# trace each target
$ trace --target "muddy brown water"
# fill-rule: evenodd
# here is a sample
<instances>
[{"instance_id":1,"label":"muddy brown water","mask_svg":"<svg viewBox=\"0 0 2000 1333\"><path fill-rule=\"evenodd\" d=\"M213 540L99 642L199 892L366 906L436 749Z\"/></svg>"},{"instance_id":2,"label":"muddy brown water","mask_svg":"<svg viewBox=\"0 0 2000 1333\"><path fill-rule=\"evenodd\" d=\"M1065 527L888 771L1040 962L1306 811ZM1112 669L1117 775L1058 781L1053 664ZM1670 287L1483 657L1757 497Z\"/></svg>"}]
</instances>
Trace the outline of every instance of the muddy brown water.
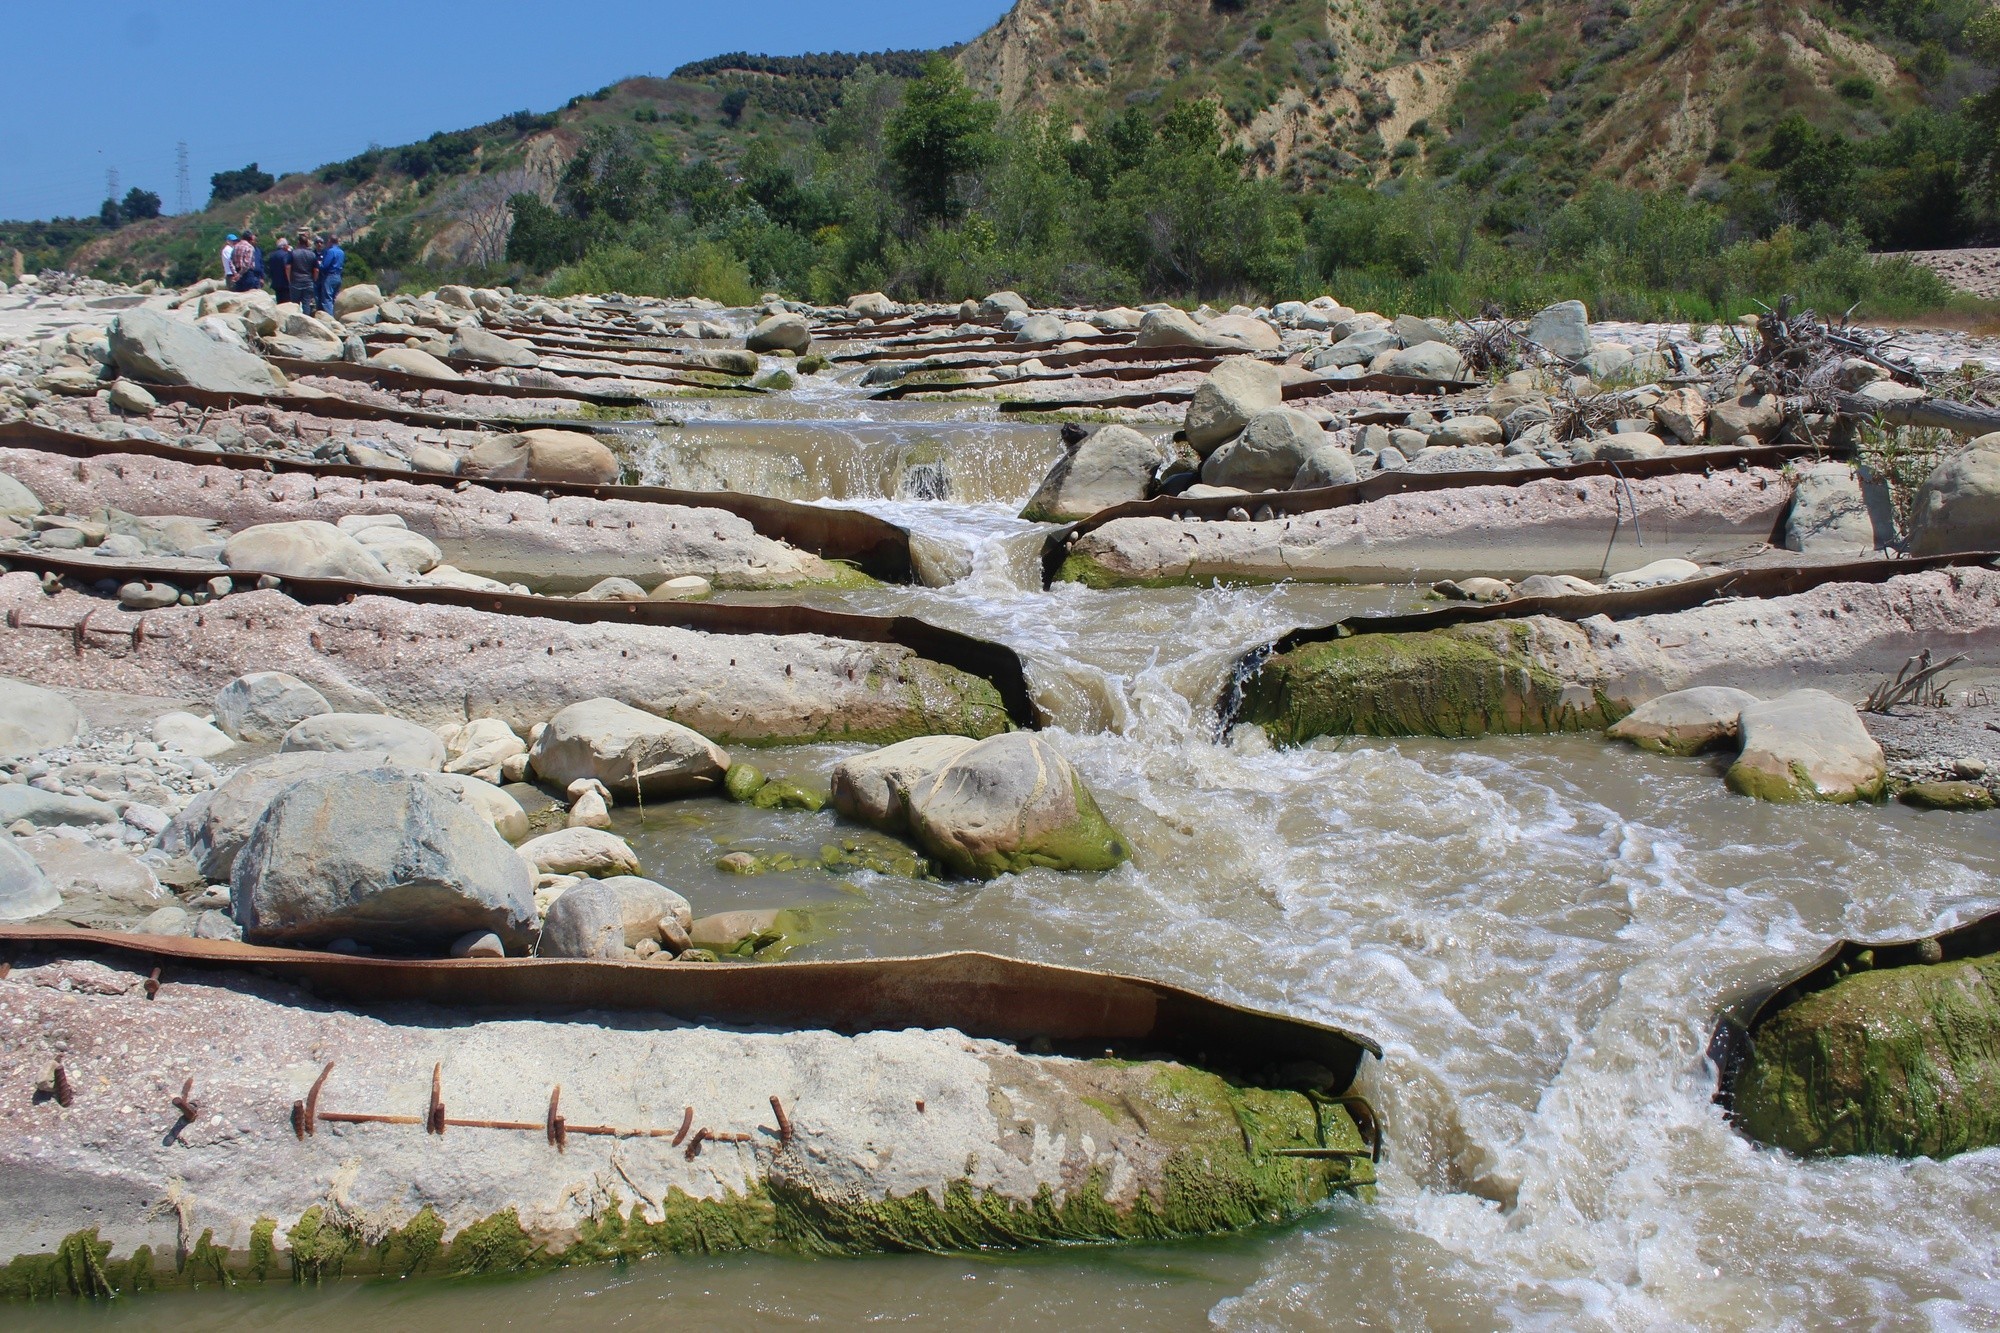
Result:
<instances>
[{"instance_id":1,"label":"muddy brown water","mask_svg":"<svg viewBox=\"0 0 2000 1333\"><path fill-rule=\"evenodd\" d=\"M2000 816L1920 813L1902 807L1775 808L1728 795L1714 758L1663 759L1589 737L1324 741L1275 751L1255 731L1218 736L1212 704L1235 657L1295 626L1413 605L1415 588L1040 589L1033 556L1041 530L1011 517L1054 455L1056 431L996 421L968 404L872 421L843 434L808 424L810 467L851 478L841 498L958 545L969 573L952 586L814 594L815 600L865 611L898 611L983 634L1019 648L1053 738L1132 840L1134 862L1102 877L1031 873L980 886L813 867L741 878L715 868L725 850L816 858L822 846L867 837L828 814L761 813L703 799L618 815L650 873L684 888L700 912L775 905L813 908L820 935L799 956L977 949L1141 974L1369 1033L1386 1049L1362 1086L1387 1113L1383 1185L1372 1205L1344 1201L1296 1228L1148 1249L807 1261L765 1256L662 1259L502 1282L341 1283L318 1289L164 1295L8 1312L14 1326L148 1328L919 1325L947 1329L1107 1329L2000 1327L2000 1151L1942 1161L1802 1161L1754 1148L1723 1123L1704 1056L1711 1015L1743 989L1769 984L1843 937L1918 935L2000 906ZM986 449L973 487L951 499L913 500L860 458L899 448L905 433L943 439L953 454ZM820 786L838 758L858 747L824 746L746 754L767 770ZM788 441L802 422L854 420L878 408L836 395L774 404ZM712 440L754 436L758 422L735 404L727 426L694 425Z\"/></svg>"}]
</instances>

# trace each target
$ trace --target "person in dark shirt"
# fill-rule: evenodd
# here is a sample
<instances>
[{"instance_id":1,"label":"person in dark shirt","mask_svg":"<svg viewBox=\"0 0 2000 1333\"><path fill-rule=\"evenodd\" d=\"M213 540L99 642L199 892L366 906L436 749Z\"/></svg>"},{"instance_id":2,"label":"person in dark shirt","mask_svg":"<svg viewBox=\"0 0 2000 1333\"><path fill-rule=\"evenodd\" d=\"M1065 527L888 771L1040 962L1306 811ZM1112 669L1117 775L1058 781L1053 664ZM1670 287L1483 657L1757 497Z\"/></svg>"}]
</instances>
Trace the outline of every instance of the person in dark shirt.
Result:
<instances>
[{"instance_id":1,"label":"person in dark shirt","mask_svg":"<svg viewBox=\"0 0 2000 1333\"><path fill-rule=\"evenodd\" d=\"M329 233L321 238L317 286L319 308L333 314L344 276L344 252L335 235Z\"/></svg>"},{"instance_id":2,"label":"person in dark shirt","mask_svg":"<svg viewBox=\"0 0 2000 1333\"><path fill-rule=\"evenodd\" d=\"M276 303L282 304L290 301L289 276L290 247L288 239L281 236L267 259L267 274Z\"/></svg>"},{"instance_id":3,"label":"person in dark shirt","mask_svg":"<svg viewBox=\"0 0 2000 1333\"><path fill-rule=\"evenodd\" d=\"M319 265L319 257L306 237L302 237L301 242L291 250L289 263L290 293L298 303L302 312L309 315L316 309L315 288Z\"/></svg>"}]
</instances>

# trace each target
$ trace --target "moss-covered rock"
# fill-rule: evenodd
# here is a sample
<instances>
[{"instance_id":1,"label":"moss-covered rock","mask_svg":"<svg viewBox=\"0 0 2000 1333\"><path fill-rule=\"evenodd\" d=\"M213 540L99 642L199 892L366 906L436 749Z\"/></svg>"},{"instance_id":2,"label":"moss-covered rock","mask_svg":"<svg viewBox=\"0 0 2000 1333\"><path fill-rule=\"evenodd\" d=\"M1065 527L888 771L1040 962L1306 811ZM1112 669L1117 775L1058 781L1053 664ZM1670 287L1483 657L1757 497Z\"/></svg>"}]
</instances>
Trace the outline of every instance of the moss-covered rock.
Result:
<instances>
[{"instance_id":1,"label":"moss-covered rock","mask_svg":"<svg viewBox=\"0 0 2000 1333\"><path fill-rule=\"evenodd\" d=\"M1735 1107L1740 1122L1751 1138L1803 1155L1876 1154L1943 1157L2000 1143L2000 954L1978 958L1856 972L1767 1016L1752 1034L1752 1050L1735 1082Z\"/></svg>"},{"instance_id":2,"label":"moss-covered rock","mask_svg":"<svg viewBox=\"0 0 2000 1333\"><path fill-rule=\"evenodd\" d=\"M1981 783L1969 781L1929 781L1909 784L1898 796L1902 803L1923 809L1950 811L1982 811L1994 809L1996 802L1993 792Z\"/></svg>"},{"instance_id":3,"label":"moss-covered rock","mask_svg":"<svg viewBox=\"0 0 2000 1333\"><path fill-rule=\"evenodd\" d=\"M765 782L749 797L749 804L758 809L773 810L785 809L816 812L824 808L827 798L788 779L776 779Z\"/></svg>"},{"instance_id":4,"label":"moss-covered rock","mask_svg":"<svg viewBox=\"0 0 2000 1333\"><path fill-rule=\"evenodd\" d=\"M738 762L731 765L725 774L723 786L725 794L732 800L740 803L749 801L768 781L762 771L753 765Z\"/></svg>"},{"instance_id":5,"label":"moss-covered rock","mask_svg":"<svg viewBox=\"0 0 2000 1333\"><path fill-rule=\"evenodd\" d=\"M975 743L911 787L908 801L909 825L920 846L955 874L986 879L1035 868L1075 871L1106 871L1131 858L1130 845L1104 816L1080 775L1048 741L1032 733L1014 733Z\"/></svg>"},{"instance_id":6,"label":"moss-covered rock","mask_svg":"<svg viewBox=\"0 0 2000 1333\"><path fill-rule=\"evenodd\" d=\"M1531 734L1600 729L1624 713L1607 699L1570 688L1530 652L1530 627L1516 621L1406 634L1364 634L1304 644L1269 658L1244 682L1240 719L1259 724L1279 743L1300 743L1324 735L1475 737L1487 734Z\"/></svg>"}]
</instances>

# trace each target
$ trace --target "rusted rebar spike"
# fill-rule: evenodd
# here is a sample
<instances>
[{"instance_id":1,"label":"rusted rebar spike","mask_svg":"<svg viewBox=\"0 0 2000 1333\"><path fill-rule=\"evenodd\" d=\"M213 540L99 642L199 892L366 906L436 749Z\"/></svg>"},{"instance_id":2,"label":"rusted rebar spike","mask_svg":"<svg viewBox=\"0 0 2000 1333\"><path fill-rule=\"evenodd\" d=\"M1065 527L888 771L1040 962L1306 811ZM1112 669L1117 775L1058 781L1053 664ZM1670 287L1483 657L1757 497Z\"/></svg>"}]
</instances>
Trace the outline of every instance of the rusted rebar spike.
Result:
<instances>
[{"instance_id":1,"label":"rusted rebar spike","mask_svg":"<svg viewBox=\"0 0 2000 1333\"><path fill-rule=\"evenodd\" d=\"M161 984L161 968L156 966L151 971L144 984L145 995L149 1001L157 997Z\"/></svg>"},{"instance_id":2,"label":"rusted rebar spike","mask_svg":"<svg viewBox=\"0 0 2000 1333\"><path fill-rule=\"evenodd\" d=\"M561 1092L561 1085L555 1085L550 1098L545 1129L549 1143L557 1148L559 1153L566 1153L567 1128L565 1122L559 1111L559 1103Z\"/></svg>"},{"instance_id":3,"label":"rusted rebar spike","mask_svg":"<svg viewBox=\"0 0 2000 1333\"><path fill-rule=\"evenodd\" d=\"M429 1107L425 1122L428 1133L441 1136L445 1133L446 1121L445 1109L441 1096L441 1063L434 1064Z\"/></svg>"},{"instance_id":4,"label":"rusted rebar spike","mask_svg":"<svg viewBox=\"0 0 2000 1333\"><path fill-rule=\"evenodd\" d=\"M680 1147L692 1125L694 1114L694 1108L690 1105L685 1108L683 1119L679 1128L671 1140L671 1146Z\"/></svg>"},{"instance_id":5,"label":"rusted rebar spike","mask_svg":"<svg viewBox=\"0 0 2000 1333\"><path fill-rule=\"evenodd\" d=\"M695 1132L688 1142L685 1151L685 1159L691 1161L699 1154L702 1145L705 1140L711 1137L711 1132L704 1126Z\"/></svg>"},{"instance_id":6,"label":"rusted rebar spike","mask_svg":"<svg viewBox=\"0 0 2000 1333\"><path fill-rule=\"evenodd\" d=\"M66 1071L62 1064L58 1063L54 1068L52 1077L53 1095L60 1106L67 1108L73 1103L73 1090Z\"/></svg>"},{"instance_id":7,"label":"rusted rebar spike","mask_svg":"<svg viewBox=\"0 0 2000 1333\"><path fill-rule=\"evenodd\" d=\"M12 966L11 962L0 962L0 980L4 980L10 975Z\"/></svg>"},{"instance_id":8,"label":"rusted rebar spike","mask_svg":"<svg viewBox=\"0 0 2000 1333\"><path fill-rule=\"evenodd\" d=\"M793 1127L779 1097L773 1094L769 1100L778 1125L779 1136L781 1144L788 1144L793 1136Z\"/></svg>"},{"instance_id":9,"label":"rusted rebar spike","mask_svg":"<svg viewBox=\"0 0 2000 1333\"><path fill-rule=\"evenodd\" d=\"M545 1128L543 1124L531 1122L457 1118L442 1122L451 1127L477 1128L499 1130L526 1131L530 1132Z\"/></svg>"},{"instance_id":10,"label":"rusted rebar spike","mask_svg":"<svg viewBox=\"0 0 2000 1333\"><path fill-rule=\"evenodd\" d=\"M319 1099L323 1088L335 1065L334 1061L328 1061L310 1088L303 1106L304 1115L303 1136L310 1136L315 1133Z\"/></svg>"},{"instance_id":11,"label":"rusted rebar spike","mask_svg":"<svg viewBox=\"0 0 2000 1333\"><path fill-rule=\"evenodd\" d=\"M569 1124L565 1122L565 1133L592 1136L624 1137L631 1132L614 1126L603 1125Z\"/></svg>"},{"instance_id":12,"label":"rusted rebar spike","mask_svg":"<svg viewBox=\"0 0 2000 1333\"><path fill-rule=\"evenodd\" d=\"M172 1099L170 1104L177 1109L190 1124L196 1121L199 1115L199 1105L192 1100L193 1078L189 1077L185 1081L180 1095Z\"/></svg>"}]
</instances>

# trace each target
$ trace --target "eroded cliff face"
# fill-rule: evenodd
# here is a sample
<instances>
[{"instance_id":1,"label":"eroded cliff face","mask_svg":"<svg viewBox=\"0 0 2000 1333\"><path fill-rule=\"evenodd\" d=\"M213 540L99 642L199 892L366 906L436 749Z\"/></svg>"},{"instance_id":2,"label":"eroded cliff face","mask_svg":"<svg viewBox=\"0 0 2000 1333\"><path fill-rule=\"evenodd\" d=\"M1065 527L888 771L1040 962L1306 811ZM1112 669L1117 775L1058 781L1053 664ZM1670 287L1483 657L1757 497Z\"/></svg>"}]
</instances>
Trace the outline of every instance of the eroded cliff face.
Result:
<instances>
[{"instance_id":1,"label":"eroded cliff face","mask_svg":"<svg viewBox=\"0 0 2000 1333\"><path fill-rule=\"evenodd\" d=\"M1804 105L1838 116L1837 85L1859 76L1892 97L1915 92L1914 82L1886 52L1792 4L1772 13L1739 0L1700 0L1694 7L1570 0L1528 6L1473 0L1430 11L1324 0L1023 0L958 56L971 84L1011 109L1058 110L1083 125L1128 106L1213 95L1220 100L1239 143L1259 172L1307 178L1380 178L1416 162L1453 169L1473 152L1519 139L1513 157L1548 135L1560 136L1569 167L1632 184L1691 183L1718 165L1712 158L1754 148L1782 110ZM1439 162L1449 136L1459 150L1456 161Z\"/></svg>"}]
</instances>

